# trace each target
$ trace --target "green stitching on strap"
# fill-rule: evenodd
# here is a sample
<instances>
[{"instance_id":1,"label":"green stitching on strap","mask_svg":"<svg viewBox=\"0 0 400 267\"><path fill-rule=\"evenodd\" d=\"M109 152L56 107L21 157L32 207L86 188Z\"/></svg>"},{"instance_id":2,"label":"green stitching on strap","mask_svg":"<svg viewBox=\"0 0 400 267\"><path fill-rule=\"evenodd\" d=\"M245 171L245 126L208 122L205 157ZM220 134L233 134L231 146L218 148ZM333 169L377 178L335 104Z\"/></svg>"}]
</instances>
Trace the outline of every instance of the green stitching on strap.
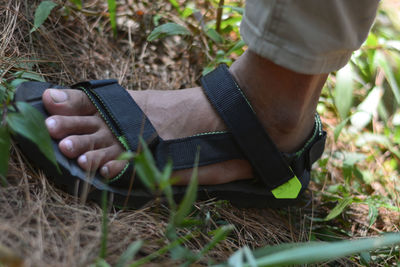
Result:
<instances>
[{"instance_id":1,"label":"green stitching on strap","mask_svg":"<svg viewBox=\"0 0 400 267\"><path fill-rule=\"evenodd\" d=\"M118 175L113 178L109 180L109 183L111 183L116 181L120 179L124 174L125 173L129 166L129 162L127 163L126 163L124 168Z\"/></svg>"},{"instance_id":2,"label":"green stitching on strap","mask_svg":"<svg viewBox=\"0 0 400 267\"><path fill-rule=\"evenodd\" d=\"M271 191L275 198L278 199L296 199L299 194L301 190L302 186L302 185L297 176L295 176L292 178L287 182L274 189Z\"/></svg>"},{"instance_id":3,"label":"green stitching on strap","mask_svg":"<svg viewBox=\"0 0 400 267\"><path fill-rule=\"evenodd\" d=\"M81 90L86 94L101 116L103 120L107 125L110 130L126 150L126 151L130 151L130 149L128 143L123 135L122 136L118 136L118 135L113 129L110 122L109 122L107 118L91 95L88 91L89 90L85 88L81 86L82 87L75 88ZM125 166L123 170L116 176L108 181L111 183L120 179L124 174L128 168L129 166L129 161ZM92 89L91 92L95 93ZM94 95L98 96L97 94Z\"/></svg>"},{"instance_id":4,"label":"green stitching on strap","mask_svg":"<svg viewBox=\"0 0 400 267\"><path fill-rule=\"evenodd\" d=\"M309 145L315 138L317 134L320 136L322 135L322 124L319 116L316 112L315 117L315 122L314 131L312 136L310 139L309 138L305 144L299 151L295 152L296 157L299 157Z\"/></svg>"},{"instance_id":5,"label":"green stitching on strap","mask_svg":"<svg viewBox=\"0 0 400 267\"><path fill-rule=\"evenodd\" d=\"M127 141L125 137L124 136L120 136L117 138L119 141L124 147L127 151L130 151L130 149Z\"/></svg>"}]
</instances>

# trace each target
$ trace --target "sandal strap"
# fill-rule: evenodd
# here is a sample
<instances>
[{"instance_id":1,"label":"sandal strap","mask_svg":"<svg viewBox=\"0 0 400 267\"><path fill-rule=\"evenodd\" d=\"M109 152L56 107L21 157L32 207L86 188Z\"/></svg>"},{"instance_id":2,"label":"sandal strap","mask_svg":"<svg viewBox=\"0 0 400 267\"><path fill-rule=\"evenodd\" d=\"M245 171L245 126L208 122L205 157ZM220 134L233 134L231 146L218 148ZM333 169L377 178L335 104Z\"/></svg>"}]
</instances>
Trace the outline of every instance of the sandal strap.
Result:
<instances>
[{"instance_id":1,"label":"sandal strap","mask_svg":"<svg viewBox=\"0 0 400 267\"><path fill-rule=\"evenodd\" d=\"M117 137L125 146L128 150L137 151L139 144L139 136L142 136L146 142L150 147L158 141L158 135L155 129L147 117L125 89L118 84L117 80L113 79L107 80L94 80L75 84L72 88L80 89L84 91L99 111L108 125Z\"/></svg>"},{"instance_id":2,"label":"sandal strap","mask_svg":"<svg viewBox=\"0 0 400 267\"><path fill-rule=\"evenodd\" d=\"M290 189L290 194L283 197L284 198L296 198L301 189L301 184L298 179L258 120L255 113L239 87L230 73L226 65L222 64L213 71L206 75L201 80L204 90L210 101L226 124L239 146L250 162L256 172L268 189L274 193L274 189L277 189L274 197L281 198L282 196L282 191L288 191L285 189L280 191L279 187L286 184Z\"/></svg>"},{"instance_id":3,"label":"sandal strap","mask_svg":"<svg viewBox=\"0 0 400 267\"><path fill-rule=\"evenodd\" d=\"M159 138L157 133L150 121L137 104L131 97L124 88L119 85L115 79L108 80L95 80L79 83L71 87L83 90L97 108L111 130L123 144L122 135L128 144L128 150L134 151L138 151L138 139L141 135L146 142L153 151L158 168L163 168L168 160L172 160L174 170L193 168L197 152L200 151L199 166L202 166L232 159L243 159L244 155L237 147L231 134L230 133L210 134L206 134L171 140L163 140Z\"/></svg>"},{"instance_id":4,"label":"sandal strap","mask_svg":"<svg viewBox=\"0 0 400 267\"><path fill-rule=\"evenodd\" d=\"M159 168L163 168L169 159L173 161L173 169L175 170L191 168L194 166L197 153L199 153L199 159L198 166L202 166L229 160L236 159L246 159L242 152L237 146L231 133L223 132L225 133L215 133L198 135L179 139L169 140L164 140L158 144L155 153L156 162Z\"/></svg>"}]
</instances>

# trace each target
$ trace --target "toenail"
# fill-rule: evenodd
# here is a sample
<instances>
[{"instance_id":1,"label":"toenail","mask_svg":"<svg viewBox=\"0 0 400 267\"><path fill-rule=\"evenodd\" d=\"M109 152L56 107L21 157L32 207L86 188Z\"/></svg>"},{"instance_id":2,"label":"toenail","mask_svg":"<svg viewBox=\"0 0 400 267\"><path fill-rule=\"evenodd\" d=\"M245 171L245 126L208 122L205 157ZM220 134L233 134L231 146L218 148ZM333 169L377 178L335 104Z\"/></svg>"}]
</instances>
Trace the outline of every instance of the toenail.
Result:
<instances>
[{"instance_id":1,"label":"toenail","mask_svg":"<svg viewBox=\"0 0 400 267\"><path fill-rule=\"evenodd\" d=\"M83 165L85 165L87 163L87 159L86 155L83 155L78 158L78 162Z\"/></svg>"},{"instance_id":2,"label":"toenail","mask_svg":"<svg viewBox=\"0 0 400 267\"><path fill-rule=\"evenodd\" d=\"M104 177L108 178L109 174L109 170L107 166L103 166L100 171L101 175Z\"/></svg>"},{"instance_id":3,"label":"toenail","mask_svg":"<svg viewBox=\"0 0 400 267\"><path fill-rule=\"evenodd\" d=\"M64 139L63 144L68 151L72 151L73 149L73 142L71 140L67 139L68 140L65 140Z\"/></svg>"},{"instance_id":4,"label":"toenail","mask_svg":"<svg viewBox=\"0 0 400 267\"><path fill-rule=\"evenodd\" d=\"M54 129L56 128L56 124L57 124L55 119L47 119L45 122L48 129Z\"/></svg>"},{"instance_id":5,"label":"toenail","mask_svg":"<svg viewBox=\"0 0 400 267\"><path fill-rule=\"evenodd\" d=\"M66 101L68 98L68 96L64 91L53 89L50 90L50 95L52 99L55 103L60 103Z\"/></svg>"}]
</instances>

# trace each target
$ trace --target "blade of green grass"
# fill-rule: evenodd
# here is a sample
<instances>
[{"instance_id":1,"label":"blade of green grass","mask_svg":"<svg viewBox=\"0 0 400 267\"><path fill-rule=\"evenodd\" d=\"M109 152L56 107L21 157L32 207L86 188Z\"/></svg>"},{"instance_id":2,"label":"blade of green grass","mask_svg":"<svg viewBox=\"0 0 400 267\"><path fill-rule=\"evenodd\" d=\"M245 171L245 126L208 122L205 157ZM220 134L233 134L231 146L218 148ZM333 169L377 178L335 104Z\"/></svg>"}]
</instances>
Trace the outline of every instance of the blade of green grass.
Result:
<instances>
[{"instance_id":1,"label":"blade of green grass","mask_svg":"<svg viewBox=\"0 0 400 267\"><path fill-rule=\"evenodd\" d=\"M348 198L341 199L338 203L330 212L326 217L324 220L327 221L331 220L339 215L343 212L345 208L353 202L353 199L350 197L346 197Z\"/></svg>"},{"instance_id":2,"label":"blade of green grass","mask_svg":"<svg viewBox=\"0 0 400 267\"><path fill-rule=\"evenodd\" d=\"M384 54L382 52L378 51L377 52L377 58L379 66L383 69L386 78L394 95L398 105L400 105L400 89L397 83L393 70L386 59Z\"/></svg>"},{"instance_id":3,"label":"blade of green grass","mask_svg":"<svg viewBox=\"0 0 400 267\"><path fill-rule=\"evenodd\" d=\"M110 21L113 32L114 38L117 34L117 30L116 15L116 0L108 0L108 8L110 17Z\"/></svg>"},{"instance_id":4,"label":"blade of green grass","mask_svg":"<svg viewBox=\"0 0 400 267\"><path fill-rule=\"evenodd\" d=\"M226 225L224 226L223 226L214 231L214 235L211 241L202 248L199 254L199 258L200 258L217 245L217 244L226 239L226 238L231 232L234 228L234 226L232 225Z\"/></svg>"},{"instance_id":5,"label":"blade of green grass","mask_svg":"<svg viewBox=\"0 0 400 267\"><path fill-rule=\"evenodd\" d=\"M102 230L101 243L100 252L99 257L104 260L107 254L107 247L108 227L108 218L107 205L108 207L107 198L107 194L108 194L106 190L103 190L102 193L101 201L102 211L102 227L101 232Z\"/></svg>"},{"instance_id":6,"label":"blade of green grass","mask_svg":"<svg viewBox=\"0 0 400 267\"><path fill-rule=\"evenodd\" d=\"M8 185L7 184L5 177L6 177L8 170L8 164L10 153L11 142L10 139L10 135L6 126L0 126L0 184L4 186Z\"/></svg>"},{"instance_id":7,"label":"blade of green grass","mask_svg":"<svg viewBox=\"0 0 400 267\"><path fill-rule=\"evenodd\" d=\"M185 218L190 212L197 197L198 180L197 178L198 168L199 156L199 152L197 152L194 166L191 178L189 185L186 190L184 198L180 204L177 212L175 215L174 220L174 224L178 226L183 222Z\"/></svg>"},{"instance_id":8,"label":"blade of green grass","mask_svg":"<svg viewBox=\"0 0 400 267\"><path fill-rule=\"evenodd\" d=\"M123 267L125 266L134 259L135 256L142 246L143 245L143 241L142 240L138 240L138 241L133 242L127 249L120 257L116 265L114 266L119 267Z\"/></svg>"},{"instance_id":9,"label":"blade of green grass","mask_svg":"<svg viewBox=\"0 0 400 267\"><path fill-rule=\"evenodd\" d=\"M391 233L380 236L381 237L368 238L352 241L349 240L329 243L318 242L298 243L293 246L289 246L285 244L274 246L275 252L268 255L257 257L256 262L257 266L279 266L309 264L332 260L347 256L366 251L369 251L387 246L400 245L400 233ZM243 267L251 267L250 263L245 263Z\"/></svg>"}]
</instances>

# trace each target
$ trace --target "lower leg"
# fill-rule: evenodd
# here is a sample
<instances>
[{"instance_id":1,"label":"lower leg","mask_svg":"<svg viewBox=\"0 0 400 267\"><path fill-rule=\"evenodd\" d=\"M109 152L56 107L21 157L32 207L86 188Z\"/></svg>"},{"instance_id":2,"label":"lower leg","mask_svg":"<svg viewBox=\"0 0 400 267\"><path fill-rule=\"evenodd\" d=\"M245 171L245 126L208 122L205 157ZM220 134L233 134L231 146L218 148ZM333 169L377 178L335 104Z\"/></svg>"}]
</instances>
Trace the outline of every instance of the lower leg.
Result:
<instances>
[{"instance_id":1,"label":"lower leg","mask_svg":"<svg viewBox=\"0 0 400 267\"><path fill-rule=\"evenodd\" d=\"M248 50L231 66L230 71L233 75L255 111L258 118L273 141L282 152L293 152L301 148L304 142L310 134L313 128L316 109L321 90L327 78L328 74L323 74L311 75L301 74L275 64L273 62Z\"/></svg>"}]
</instances>

